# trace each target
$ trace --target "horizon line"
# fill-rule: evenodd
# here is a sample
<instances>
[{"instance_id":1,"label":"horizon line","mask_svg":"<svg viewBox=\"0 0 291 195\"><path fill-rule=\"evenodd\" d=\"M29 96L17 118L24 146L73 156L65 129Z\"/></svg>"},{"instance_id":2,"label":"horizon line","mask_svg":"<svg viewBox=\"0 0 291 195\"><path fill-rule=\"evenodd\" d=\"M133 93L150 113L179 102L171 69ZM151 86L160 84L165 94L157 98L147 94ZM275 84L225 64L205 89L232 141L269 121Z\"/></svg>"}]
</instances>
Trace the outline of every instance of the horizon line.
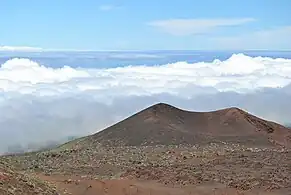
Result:
<instances>
[{"instance_id":1,"label":"horizon line","mask_svg":"<svg viewBox=\"0 0 291 195\"><path fill-rule=\"evenodd\" d=\"M291 52L291 49L278 49L274 50L268 49L95 49L45 49L41 48L21 49L22 48L16 49L8 49L10 50L1 49L1 45L0 48L0 52L15 53L19 52L28 53L32 53L53 52L146 52L173 51L185 51L206 52L255 52Z\"/></svg>"}]
</instances>

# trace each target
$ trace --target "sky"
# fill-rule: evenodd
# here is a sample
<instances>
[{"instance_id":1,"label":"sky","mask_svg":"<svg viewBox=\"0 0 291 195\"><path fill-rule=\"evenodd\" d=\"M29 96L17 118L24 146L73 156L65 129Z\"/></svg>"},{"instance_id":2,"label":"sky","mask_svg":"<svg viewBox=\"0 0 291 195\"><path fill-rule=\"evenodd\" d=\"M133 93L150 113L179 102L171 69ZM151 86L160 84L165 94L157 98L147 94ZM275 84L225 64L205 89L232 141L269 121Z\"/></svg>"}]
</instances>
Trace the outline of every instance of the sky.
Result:
<instances>
[{"instance_id":1,"label":"sky","mask_svg":"<svg viewBox=\"0 0 291 195\"><path fill-rule=\"evenodd\" d=\"M186 0L173 1L151 0L144 1L126 0L116 0L106 1L87 0L81 1L73 0L52 0L48 1L30 0L0 0L0 7L0 50L23 49L31 49L80 50L165 50L169 49L180 50L258 50L291 50L291 2L287 0L244 0L221 1L207 0L200 1Z\"/></svg>"}]
</instances>

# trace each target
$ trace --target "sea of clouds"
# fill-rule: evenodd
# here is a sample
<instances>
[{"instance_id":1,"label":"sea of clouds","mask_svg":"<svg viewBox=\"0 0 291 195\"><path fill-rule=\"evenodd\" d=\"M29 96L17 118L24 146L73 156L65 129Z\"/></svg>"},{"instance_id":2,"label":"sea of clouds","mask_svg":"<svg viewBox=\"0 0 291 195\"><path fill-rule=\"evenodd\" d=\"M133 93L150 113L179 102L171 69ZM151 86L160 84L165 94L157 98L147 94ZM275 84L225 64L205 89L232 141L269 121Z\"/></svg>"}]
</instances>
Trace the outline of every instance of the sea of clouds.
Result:
<instances>
[{"instance_id":1,"label":"sea of clouds","mask_svg":"<svg viewBox=\"0 0 291 195\"><path fill-rule=\"evenodd\" d=\"M67 141L69 136L82 136L91 134L117 122L134 113L157 102L165 102L184 109L200 111L208 111L233 106L237 106L263 118L286 124L291 122L291 59L263 57L250 57L243 54L235 54L223 62L217 59L211 62L188 63L183 61L170 64L151 66L131 66L112 68L73 68L66 66L59 68L50 68L26 58L12 58L1 65L0 72L0 153L34 149Z\"/></svg>"}]
</instances>

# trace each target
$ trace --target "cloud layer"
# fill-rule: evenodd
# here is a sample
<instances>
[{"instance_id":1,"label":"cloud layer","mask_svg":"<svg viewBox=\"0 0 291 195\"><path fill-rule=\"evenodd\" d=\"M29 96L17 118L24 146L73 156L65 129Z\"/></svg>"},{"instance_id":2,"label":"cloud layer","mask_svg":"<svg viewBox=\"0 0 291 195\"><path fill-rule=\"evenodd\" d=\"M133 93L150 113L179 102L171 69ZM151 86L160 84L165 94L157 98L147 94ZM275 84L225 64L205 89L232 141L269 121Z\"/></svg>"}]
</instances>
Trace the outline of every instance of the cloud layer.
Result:
<instances>
[{"instance_id":1,"label":"cloud layer","mask_svg":"<svg viewBox=\"0 0 291 195\"><path fill-rule=\"evenodd\" d=\"M215 60L212 62L201 62L192 64L185 62L178 62L170 64L153 66L132 66L104 69L85 69L79 68L75 69L67 66L57 69L46 67L28 59L15 58L7 61L1 65L0 72L0 89L4 92L17 92L21 94L30 94L43 96L52 94L57 95L62 95L66 93L101 92L103 96L112 95L117 96L126 94L137 95L148 95L162 93L179 94L180 97L189 97L196 93L180 93L180 90L192 86L202 87L214 92L233 91L242 93L256 90L260 88L270 87L273 88L286 86L291 80L291 59L275 59L264 57L251 57L241 54L235 54L225 61Z\"/></svg>"},{"instance_id":2,"label":"cloud layer","mask_svg":"<svg viewBox=\"0 0 291 195\"><path fill-rule=\"evenodd\" d=\"M19 46L0 46L0 51L22 51L31 52L42 51L42 48L35 47Z\"/></svg>"},{"instance_id":3,"label":"cloud layer","mask_svg":"<svg viewBox=\"0 0 291 195\"><path fill-rule=\"evenodd\" d=\"M238 106L262 117L284 123L291 122L291 108L290 104L291 92L291 59L260 57L250 57L243 54L235 54L225 61L218 60L196 63L178 62L170 64L151 66L132 66L113 68L93 69L64 67L56 69L47 67L25 58L12 58L1 65L0 72L0 153L21 148L34 148L54 142L62 142L70 136L82 136L95 132L124 118L143 108L158 102L166 102L187 109L203 111L217 109L230 106Z\"/></svg>"},{"instance_id":4,"label":"cloud layer","mask_svg":"<svg viewBox=\"0 0 291 195\"><path fill-rule=\"evenodd\" d=\"M219 27L236 26L255 21L255 19L251 18L226 19L222 18L223 19L179 19L159 20L150 22L148 25L155 27L162 30L163 31L170 34L179 36L190 35L205 33L208 33L214 30Z\"/></svg>"}]
</instances>

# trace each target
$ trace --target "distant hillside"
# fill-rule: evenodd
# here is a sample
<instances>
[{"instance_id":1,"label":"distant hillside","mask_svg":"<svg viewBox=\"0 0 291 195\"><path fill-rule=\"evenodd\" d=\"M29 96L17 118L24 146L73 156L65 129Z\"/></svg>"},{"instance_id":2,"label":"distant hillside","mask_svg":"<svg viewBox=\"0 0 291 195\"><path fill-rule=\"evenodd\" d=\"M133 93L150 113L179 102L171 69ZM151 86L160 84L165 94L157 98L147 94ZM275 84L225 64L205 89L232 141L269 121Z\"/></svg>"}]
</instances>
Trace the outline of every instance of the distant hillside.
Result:
<instances>
[{"instance_id":1,"label":"distant hillside","mask_svg":"<svg viewBox=\"0 0 291 195\"><path fill-rule=\"evenodd\" d=\"M170 105L160 103L143 110L136 114L118 123L84 139L85 142L97 142L109 146L131 146L154 145L196 144L206 144L210 142L222 143L221 142L237 143L249 145L257 145L268 146L275 145L290 146L291 130L279 124L261 119L246 112L238 108L231 108L208 112L192 112L179 109Z\"/></svg>"}]
</instances>

